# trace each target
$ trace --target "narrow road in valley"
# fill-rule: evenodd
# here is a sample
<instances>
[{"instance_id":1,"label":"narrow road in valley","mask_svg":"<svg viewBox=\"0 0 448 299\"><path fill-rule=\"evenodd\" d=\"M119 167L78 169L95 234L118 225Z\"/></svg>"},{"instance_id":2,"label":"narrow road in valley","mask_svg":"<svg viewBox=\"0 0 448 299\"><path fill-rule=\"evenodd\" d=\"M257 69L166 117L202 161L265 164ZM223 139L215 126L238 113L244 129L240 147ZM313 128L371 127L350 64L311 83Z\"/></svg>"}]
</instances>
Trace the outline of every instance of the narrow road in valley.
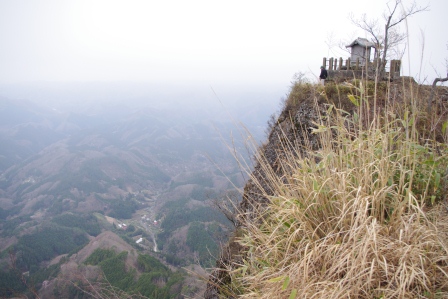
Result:
<instances>
[{"instance_id":1,"label":"narrow road in valley","mask_svg":"<svg viewBox=\"0 0 448 299\"><path fill-rule=\"evenodd\" d=\"M154 244L154 252L158 252L156 240L154 235L155 234L151 232L152 237Z\"/></svg>"},{"instance_id":2,"label":"narrow road in valley","mask_svg":"<svg viewBox=\"0 0 448 299\"><path fill-rule=\"evenodd\" d=\"M158 248L156 240L156 235L158 231L155 213L153 209L159 197L160 193L157 193L152 199L149 203L147 207L140 211L140 215L145 214L142 216L138 216L142 218L140 218L140 226L144 228L144 230L148 232L149 233L154 244L153 249L154 252L158 252Z\"/></svg>"}]
</instances>

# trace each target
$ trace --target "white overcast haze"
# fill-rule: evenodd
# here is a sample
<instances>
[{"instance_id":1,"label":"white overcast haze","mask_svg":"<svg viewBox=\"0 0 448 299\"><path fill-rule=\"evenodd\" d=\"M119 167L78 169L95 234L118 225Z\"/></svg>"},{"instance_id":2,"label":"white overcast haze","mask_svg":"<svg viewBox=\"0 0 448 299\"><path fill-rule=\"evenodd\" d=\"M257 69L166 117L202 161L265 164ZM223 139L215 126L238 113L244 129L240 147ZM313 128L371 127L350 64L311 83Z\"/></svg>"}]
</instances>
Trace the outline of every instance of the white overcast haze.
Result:
<instances>
[{"instance_id":1,"label":"white overcast haze","mask_svg":"<svg viewBox=\"0 0 448 299\"><path fill-rule=\"evenodd\" d=\"M223 1L203 0L173 0L169 1L137 0L0 0L0 84L36 81L134 81L158 83L202 84L209 86L224 84L235 84L257 86L284 86L286 91L294 74L299 71L314 79L318 73L323 57L340 53L331 43L366 35L352 24L347 16L352 12L356 17L364 13L373 18L381 19L381 13L386 9L386 1L381 0L295 1L278 0L274 1L230 0ZM403 74L415 76L417 80L431 82L437 76L446 76L446 67L448 35L446 29L448 0L417 1L421 5L430 4L429 10L410 17L404 30L409 30L409 44L403 59ZM411 1L404 0L405 7Z\"/></svg>"}]
</instances>

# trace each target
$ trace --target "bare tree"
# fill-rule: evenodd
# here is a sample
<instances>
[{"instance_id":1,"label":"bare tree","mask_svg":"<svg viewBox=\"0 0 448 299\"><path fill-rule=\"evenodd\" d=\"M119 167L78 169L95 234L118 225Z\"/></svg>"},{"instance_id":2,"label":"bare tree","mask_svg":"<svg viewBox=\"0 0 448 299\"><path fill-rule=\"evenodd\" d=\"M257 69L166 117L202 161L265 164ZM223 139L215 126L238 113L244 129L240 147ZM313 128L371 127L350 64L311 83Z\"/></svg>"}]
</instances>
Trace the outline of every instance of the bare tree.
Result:
<instances>
[{"instance_id":1,"label":"bare tree","mask_svg":"<svg viewBox=\"0 0 448 299\"><path fill-rule=\"evenodd\" d=\"M221 198L213 200L213 206L214 206L225 215L226 218L236 227L239 223L237 218L238 214L238 207L242 197L240 192L235 190L230 190L224 194Z\"/></svg>"},{"instance_id":2,"label":"bare tree","mask_svg":"<svg viewBox=\"0 0 448 299\"><path fill-rule=\"evenodd\" d=\"M350 17L352 23L369 34L372 42L375 44L376 49L375 54L375 58L381 58L381 65L378 66L380 71L379 74L381 78L384 74L385 68L387 60L392 49L396 50L401 43L406 39L407 35L399 29L399 25L409 17L420 12L427 11L430 5L422 6L418 6L414 0L406 9L401 0L392 0L386 4L387 9L383 13L384 24L377 19L369 19L365 13L358 19L354 18L352 14ZM400 6L402 7L400 12Z\"/></svg>"}]
</instances>

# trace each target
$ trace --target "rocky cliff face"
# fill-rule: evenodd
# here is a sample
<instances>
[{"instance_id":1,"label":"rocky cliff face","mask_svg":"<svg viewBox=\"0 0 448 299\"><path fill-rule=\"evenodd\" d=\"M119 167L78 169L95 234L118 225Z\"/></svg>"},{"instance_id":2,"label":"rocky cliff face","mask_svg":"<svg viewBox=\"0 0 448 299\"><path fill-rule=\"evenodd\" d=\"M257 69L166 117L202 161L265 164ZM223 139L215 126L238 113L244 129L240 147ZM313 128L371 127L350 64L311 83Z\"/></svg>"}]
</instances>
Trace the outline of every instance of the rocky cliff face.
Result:
<instances>
[{"instance_id":1,"label":"rocky cliff face","mask_svg":"<svg viewBox=\"0 0 448 299\"><path fill-rule=\"evenodd\" d=\"M267 141L258 151L256 158L257 163L244 189L243 199L239 207L238 222L233 236L223 249L221 257L216 264L216 268L210 276L204 298L208 299L227 298L234 298L235 291L232 287L231 277L228 273L238 265L242 265L244 254L244 249L238 242L239 231L244 228L245 221L253 221L264 209L268 208L269 196L274 195L272 185L275 180L282 180L283 175L289 170L280 162L285 155L307 154L303 152L304 148L319 149L319 139L311 132L326 114L329 105L333 105L350 114L355 110L355 105L349 99L348 94L356 94L360 90L353 84L344 84L340 85L330 84L323 87L318 87L307 84L297 84L292 89L281 114L272 127ZM428 86L418 86L415 82L403 81L386 87L386 83L381 82L376 86L372 81L365 89L376 87L379 94L377 110L387 101L403 102L407 92L415 88L414 92L423 98L429 94L430 90ZM446 95L447 91L446 87L441 87L438 91L437 113L446 117L447 109ZM403 92L398 92L403 85L406 85ZM436 135L436 139L440 139L440 134Z\"/></svg>"},{"instance_id":2,"label":"rocky cliff face","mask_svg":"<svg viewBox=\"0 0 448 299\"><path fill-rule=\"evenodd\" d=\"M311 134L311 130L326 111L324 103L328 103L323 96L317 96L311 88L303 90L292 90L280 115L272 127L267 141L259 150L256 157L257 163L244 189L243 199L239 207L239 221L235 231L236 236L244 221L254 219L256 215L265 207L268 202L266 195L272 195L272 177L281 178L283 173L288 170L283 168L279 162L286 153L299 153L306 144L314 148L318 148L318 139ZM216 268L211 275L205 295L206 299L216 299L223 295L226 296L226 289L231 283L228 273L234 263L238 264L241 260L242 247L232 237L229 242L223 249L221 258L217 261Z\"/></svg>"}]
</instances>

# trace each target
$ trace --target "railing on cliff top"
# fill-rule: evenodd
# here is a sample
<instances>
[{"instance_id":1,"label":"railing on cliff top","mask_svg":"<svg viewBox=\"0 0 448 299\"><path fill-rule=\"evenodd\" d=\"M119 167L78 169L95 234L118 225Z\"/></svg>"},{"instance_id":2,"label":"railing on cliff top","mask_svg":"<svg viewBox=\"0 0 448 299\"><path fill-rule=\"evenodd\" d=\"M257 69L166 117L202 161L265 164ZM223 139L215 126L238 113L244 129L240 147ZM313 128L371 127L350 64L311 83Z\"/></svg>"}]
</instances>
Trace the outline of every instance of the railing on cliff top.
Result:
<instances>
[{"instance_id":1,"label":"railing on cliff top","mask_svg":"<svg viewBox=\"0 0 448 299\"><path fill-rule=\"evenodd\" d=\"M367 70L368 72L375 71L378 67L382 65L381 58L374 59L372 62L368 60L362 60L358 57L354 62L349 58L345 60L341 58L332 58L334 57L328 59L324 56L322 64L325 68L333 74L336 75L339 73L344 73L344 71L363 71ZM388 70L392 78L400 77L401 60L391 60L389 64L386 61L386 71Z\"/></svg>"}]
</instances>

